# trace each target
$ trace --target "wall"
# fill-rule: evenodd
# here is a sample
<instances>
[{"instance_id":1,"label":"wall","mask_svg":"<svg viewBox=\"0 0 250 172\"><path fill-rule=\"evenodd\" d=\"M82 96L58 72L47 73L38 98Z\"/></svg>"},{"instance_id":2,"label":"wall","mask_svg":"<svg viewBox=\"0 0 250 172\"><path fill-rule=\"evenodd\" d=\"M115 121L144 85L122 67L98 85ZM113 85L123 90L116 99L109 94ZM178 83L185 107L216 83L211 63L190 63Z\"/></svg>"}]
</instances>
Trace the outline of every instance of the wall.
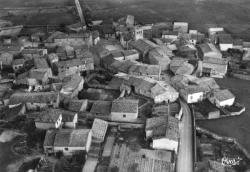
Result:
<instances>
[{"instance_id":1,"label":"wall","mask_svg":"<svg viewBox=\"0 0 250 172\"><path fill-rule=\"evenodd\" d=\"M124 121L131 122L136 120L138 116L138 112L136 113L125 113L111 112L111 120L114 121ZM123 115L126 115L124 118Z\"/></svg>"},{"instance_id":2,"label":"wall","mask_svg":"<svg viewBox=\"0 0 250 172\"><path fill-rule=\"evenodd\" d=\"M176 152L177 154L178 148L178 141L170 140L166 138L160 138L162 139L157 139L153 140L153 145L152 145L154 149L161 149L172 150Z\"/></svg>"}]
</instances>

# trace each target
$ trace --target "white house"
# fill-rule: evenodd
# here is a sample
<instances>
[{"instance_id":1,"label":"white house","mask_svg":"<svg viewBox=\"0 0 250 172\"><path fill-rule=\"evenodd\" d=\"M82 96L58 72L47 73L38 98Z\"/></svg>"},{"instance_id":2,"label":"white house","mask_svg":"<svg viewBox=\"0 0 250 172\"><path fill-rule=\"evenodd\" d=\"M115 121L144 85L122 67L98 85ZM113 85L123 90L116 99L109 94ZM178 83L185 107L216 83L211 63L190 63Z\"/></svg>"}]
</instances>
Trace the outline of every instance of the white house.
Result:
<instances>
[{"instance_id":1,"label":"white house","mask_svg":"<svg viewBox=\"0 0 250 172\"><path fill-rule=\"evenodd\" d=\"M165 101L166 102L173 102L177 100L179 96L179 93L170 85L166 83L164 85L163 83L161 84L157 83L156 85L151 88L151 96L154 100L155 103L161 103Z\"/></svg>"},{"instance_id":2,"label":"white house","mask_svg":"<svg viewBox=\"0 0 250 172\"><path fill-rule=\"evenodd\" d=\"M170 116L162 116L160 117L148 118L146 124L145 130L147 139L152 138L152 148L155 149L162 149L166 150L175 151L177 154L179 142L179 122L177 118Z\"/></svg>"},{"instance_id":3,"label":"white house","mask_svg":"<svg viewBox=\"0 0 250 172\"><path fill-rule=\"evenodd\" d=\"M71 155L79 151L83 151L88 152L90 148L92 139L92 131L89 129L62 129L57 132L55 136L54 143L53 147L54 153L61 152L63 152L64 155Z\"/></svg>"},{"instance_id":4,"label":"white house","mask_svg":"<svg viewBox=\"0 0 250 172\"><path fill-rule=\"evenodd\" d=\"M112 102L111 111L111 120L114 121L127 122L131 122L137 120L138 114L138 100L126 99L117 99Z\"/></svg>"},{"instance_id":5,"label":"white house","mask_svg":"<svg viewBox=\"0 0 250 172\"><path fill-rule=\"evenodd\" d=\"M235 97L229 90L225 89L223 90L217 90L213 92L209 98L210 102L214 104L218 107L231 106L234 104L235 98Z\"/></svg>"},{"instance_id":6,"label":"white house","mask_svg":"<svg viewBox=\"0 0 250 172\"><path fill-rule=\"evenodd\" d=\"M187 86L187 87L180 90L180 96L188 103L196 103L203 100L205 96L204 93L203 89L201 87L197 86Z\"/></svg>"},{"instance_id":7,"label":"white house","mask_svg":"<svg viewBox=\"0 0 250 172\"><path fill-rule=\"evenodd\" d=\"M137 40L145 38L144 37L143 30L144 32L143 28L137 26L137 27L134 28L134 40Z\"/></svg>"},{"instance_id":8,"label":"white house","mask_svg":"<svg viewBox=\"0 0 250 172\"><path fill-rule=\"evenodd\" d=\"M55 128L56 129L61 127L62 123L62 116L61 112L55 109L46 109L48 110L38 112L33 114L35 117L35 124L36 128L46 130ZM28 116L32 116L32 113L31 115Z\"/></svg>"},{"instance_id":9,"label":"white house","mask_svg":"<svg viewBox=\"0 0 250 172\"><path fill-rule=\"evenodd\" d=\"M178 36L180 34L176 31L163 31L162 36L162 38L167 39L174 41L178 39Z\"/></svg>"},{"instance_id":10,"label":"white house","mask_svg":"<svg viewBox=\"0 0 250 172\"><path fill-rule=\"evenodd\" d=\"M232 49L233 47L233 39L231 35L229 34L220 34L216 37L218 37L218 41L219 45L221 51L227 51L228 49Z\"/></svg>"}]
</instances>

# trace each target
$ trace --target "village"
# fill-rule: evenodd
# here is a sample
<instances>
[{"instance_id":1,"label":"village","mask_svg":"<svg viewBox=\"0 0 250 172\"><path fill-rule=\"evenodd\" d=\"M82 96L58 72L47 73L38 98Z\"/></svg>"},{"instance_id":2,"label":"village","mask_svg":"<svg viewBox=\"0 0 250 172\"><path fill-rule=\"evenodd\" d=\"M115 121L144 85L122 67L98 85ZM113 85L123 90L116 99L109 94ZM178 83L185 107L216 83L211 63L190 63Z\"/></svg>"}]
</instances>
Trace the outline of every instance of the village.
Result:
<instances>
[{"instance_id":1,"label":"village","mask_svg":"<svg viewBox=\"0 0 250 172\"><path fill-rule=\"evenodd\" d=\"M128 15L116 21L106 21L89 29L77 24L66 26L62 29L46 32L38 30L29 34L20 34L13 37L2 37L0 47L0 67L1 71L0 88L0 128L18 130L23 135L18 143L12 146L15 153L25 156L35 155L34 161L24 163L18 171L26 171L30 170L40 172L62 171L89 172L179 172L181 168L185 167L179 157L186 152L191 152L193 157L191 171L202 172L244 172L250 169L249 159L237 145L223 142L199 132L196 137L195 120L208 120L229 117L242 114L245 110L245 106L237 101L237 97L228 88L222 88L217 84L216 79L231 77L249 80L250 72L250 42L233 38L223 27L212 26L207 29L207 34L189 28L189 24L185 22L166 22L147 24L141 24L133 15ZM189 151L181 148L184 139L181 133L185 130L182 126L184 115L192 116L193 136L194 142ZM228 157L240 161L236 163L223 163L227 154L236 156ZM190 109L191 113L184 113L183 103Z\"/></svg>"}]
</instances>

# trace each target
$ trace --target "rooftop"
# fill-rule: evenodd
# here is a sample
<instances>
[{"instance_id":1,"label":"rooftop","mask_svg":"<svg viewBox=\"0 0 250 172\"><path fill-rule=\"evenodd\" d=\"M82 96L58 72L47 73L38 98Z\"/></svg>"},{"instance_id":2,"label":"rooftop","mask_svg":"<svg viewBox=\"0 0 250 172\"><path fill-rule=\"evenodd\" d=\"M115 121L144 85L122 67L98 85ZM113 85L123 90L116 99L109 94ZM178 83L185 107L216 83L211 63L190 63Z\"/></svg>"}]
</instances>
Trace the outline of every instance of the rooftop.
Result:
<instances>
[{"instance_id":1,"label":"rooftop","mask_svg":"<svg viewBox=\"0 0 250 172\"><path fill-rule=\"evenodd\" d=\"M126 113L138 113L138 105L139 101L138 100L126 99L117 99L112 102L111 112Z\"/></svg>"},{"instance_id":2,"label":"rooftop","mask_svg":"<svg viewBox=\"0 0 250 172\"><path fill-rule=\"evenodd\" d=\"M58 97L58 93L54 92L31 92L33 93L28 92L22 93L16 93L12 94L9 101L9 105L13 105L18 104L31 102L34 103L41 103L56 102Z\"/></svg>"},{"instance_id":3,"label":"rooftop","mask_svg":"<svg viewBox=\"0 0 250 172\"><path fill-rule=\"evenodd\" d=\"M54 146L57 147L85 147L88 137L90 130L88 129L73 129L75 130L67 129L63 129L58 131L55 137Z\"/></svg>"},{"instance_id":4,"label":"rooftop","mask_svg":"<svg viewBox=\"0 0 250 172\"><path fill-rule=\"evenodd\" d=\"M213 96L220 101L222 101L234 98L236 97L227 89L223 89L225 90L217 90L213 92Z\"/></svg>"}]
</instances>

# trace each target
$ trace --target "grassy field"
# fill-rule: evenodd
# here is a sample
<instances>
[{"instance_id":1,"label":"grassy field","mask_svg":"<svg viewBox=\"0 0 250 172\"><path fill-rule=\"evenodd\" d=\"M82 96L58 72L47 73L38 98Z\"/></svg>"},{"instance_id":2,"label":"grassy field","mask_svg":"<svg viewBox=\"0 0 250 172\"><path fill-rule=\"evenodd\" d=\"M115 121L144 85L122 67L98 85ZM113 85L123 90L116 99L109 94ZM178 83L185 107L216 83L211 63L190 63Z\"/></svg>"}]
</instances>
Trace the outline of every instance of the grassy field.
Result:
<instances>
[{"instance_id":1,"label":"grassy field","mask_svg":"<svg viewBox=\"0 0 250 172\"><path fill-rule=\"evenodd\" d=\"M223 88L227 88L231 90L235 95L237 97L237 101L243 104L246 108L246 110L241 116L225 118L216 120L204 121L197 122L198 125L204 128L214 132L220 135L230 137L236 138L250 153L250 124L249 126L250 120L250 91L249 87L250 85L250 81L246 81L237 79L230 78L228 79L223 79L217 80L218 84Z\"/></svg>"},{"instance_id":2,"label":"grassy field","mask_svg":"<svg viewBox=\"0 0 250 172\"><path fill-rule=\"evenodd\" d=\"M250 0L152 0L98 0L80 0L83 4L87 4L92 10L93 18L100 19L108 19L112 18L116 19L127 14L135 15L138 20L144 22L148 23L160 21L170 21L174 20L181 21L186 21L190 23L190 27L194 29L196 28L202 31L206 30L207 26L215 24L224 27L235 36L250 40ZM74 0L41 0L37 1L31 0L0 0L0 8L7 7L15 7L24 6L28 7L41 6L53 6L74 5ZM61 24L64 18L67 23L71 21L72 17L72 23L76 21L73 16L64 17L71 14L59 15L52 15L47 17L45 21L43 19L39 20L40 16L35 16L36 20L35 21L33 16L27 18L27 23L32 24L34 21L36 25L40 21L44 24L48 23Z\"/></svg>"}]
</instances>

